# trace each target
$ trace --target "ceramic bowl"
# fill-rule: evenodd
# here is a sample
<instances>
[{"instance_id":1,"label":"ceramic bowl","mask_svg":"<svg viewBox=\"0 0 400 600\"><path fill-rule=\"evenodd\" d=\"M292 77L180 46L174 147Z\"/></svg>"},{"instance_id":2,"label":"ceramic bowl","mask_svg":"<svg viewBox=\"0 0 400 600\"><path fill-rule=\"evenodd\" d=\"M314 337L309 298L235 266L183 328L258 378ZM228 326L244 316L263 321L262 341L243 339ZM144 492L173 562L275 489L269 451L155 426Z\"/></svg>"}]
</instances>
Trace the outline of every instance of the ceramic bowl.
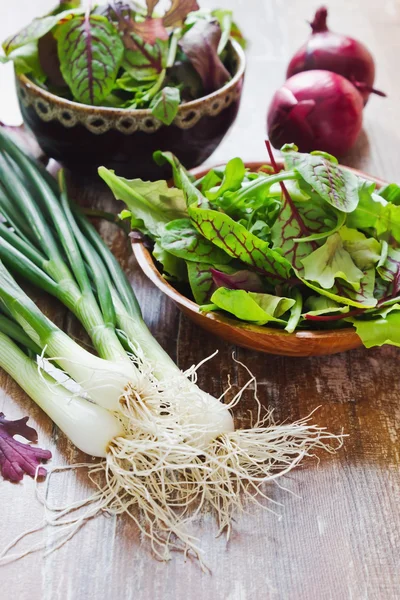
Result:
<instances>
[{"instance_id":1,"label":"ceramic bowl","mask_svg":"<svg viewBox=\"0 0 400 600\"><path fill-rule=\"evenodd\" d=\"M180 310L199 326L213 334L218 336L235 345L271 354L302 357L328 355L354 349L363 344L352 327L333 330L323 330L319 331L303 330L290 333L270 327L247 324L226 316L221 312L201 312L198 305L174 288L160 273L149 250L142 243L132 243L133 251L139 265L148 278L165 294L173 300ZM377 183L378 187L385 185L383 181L360 172L355 172L361 176ZM246 166L255 171L269 162L246 163ZM193 170L193 172L198 178L206 174L211 167Z\"/></svg>"},{"instance_id":2,"label":"ceramic bowl","mask_svg":"<svg viewBox=\"0 0 400 600\"><path fill-rule=\"evenodd\" d=\"M154 162L152 156L155 150L168 150L174 153L188 169L204 162L218 146L235 120L239 108L245 71L245 55L238 43L232 40L230 47L230 60L232 79L220 89L204 97L182 104L173 123L168 127L154 117L149 109L132 110L90 106L64 99L41 88L22 75L16 77L17 93L24 122L33 132L45 154L55 159L67 168L86 175L96 173L99 164L114 169L118 174L132 178L157 179L168 177L170 173L167 167L159 167Z\"/></svg>"}]
</instances>

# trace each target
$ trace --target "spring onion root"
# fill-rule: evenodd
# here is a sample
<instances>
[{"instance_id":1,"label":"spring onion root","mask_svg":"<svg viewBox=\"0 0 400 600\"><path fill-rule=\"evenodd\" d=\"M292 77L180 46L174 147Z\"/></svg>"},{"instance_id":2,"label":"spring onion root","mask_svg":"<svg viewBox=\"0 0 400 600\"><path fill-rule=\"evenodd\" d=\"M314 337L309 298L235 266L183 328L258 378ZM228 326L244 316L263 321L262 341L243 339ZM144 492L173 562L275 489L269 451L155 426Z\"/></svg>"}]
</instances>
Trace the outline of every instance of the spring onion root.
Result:
<instances>
[{"instance_id":1,"label":"spring onion root","mask_svg":"<svg viewBox=\"0 0 400 600\"><path fill-rule=\"evenodd\" d=\"M151 375L148 365L142 364L141 369L146 375L142 386L128 386L121 398L118 419L120 430L108 441L105 461L84 465L98 490L86 500L62 509L66 525L60 527L60 510L50 509L46 524L54 526L55 534L52 548L56 549L77 532L86 521L103 513L129 516L149 541L154 555L160 560L169 560L173 549L196 556L204 569L205 565L197 540L190 532L190 525L204 508L211 508L217 520L219 533L224 531L229 538L233 518L239 516L249 503L257 503L270 511L266 484L276 481L297 466L304 457L309 457L318 449L334 452L333 444L340 445L342 438L313 425L308 418L289 424L276 425L270 412L261 417L262 410L257 398L259 418L251 428L234 430L231 410L241 401L242 389L229 404L223 404L217 399L201 394L191 403L187 402L186 389L179 389L183 379L171 380L168 388L153 379L153 389L147 384ZM90 421L83 416L81 426L76 422L74 443L84 449L76 434L79 429L91 436L88 428ZM0 557L0 565L19 557L23 554L9 554L6 550ZM62 421L55 419L68 436L72 434ZM71 405L68 418L77 413L75 405ZM43 409L54 419L54 414L42 404ZM41 543L31 551L44 548ZM28 392L36 400L30 388ZM105 431L100 423L99 430Z\"/></svg>"},{"instance_id":2,"label":"spring onion root","mask_svg":"<svg viewBox=\"0 0 400 600\"><path fill-rule=\"evenodd\" d=\"M263 417L259 402L257 422L249 429L235 429L231 411L240 400L243 390L227 405L198 388L196 384L196 367L183 374L152 336L144 322L134 293L118 263L92 226L69 202L62 182L60 194L41 171L0 129L0 352L0 364L81 450L105 460L88 464L89 476L98 489L88 500L60 509L47 507L47 523L54 526L57 533L54 548L68 540L85 521L102 512L129 515L149 540L155 554L160 559L168 559L174 547L202 558L189 526L204 507L212 507L220 530L230 531L232 518L243 510L248 501L269 500L264 485L283 476L317 448L333 451L332 443L340 442L341 438L313 425L306 419L290 424L276 425L268 411ZM81 322L91 339L97 355L85 350L51 322L17 284L10 271L58 298ZM63 371L63 381L57 381L48 374L50 362ZM0 562L6 562L21 555L10 554L12 543L0 556Z\"/></svg>"}]
</instances>

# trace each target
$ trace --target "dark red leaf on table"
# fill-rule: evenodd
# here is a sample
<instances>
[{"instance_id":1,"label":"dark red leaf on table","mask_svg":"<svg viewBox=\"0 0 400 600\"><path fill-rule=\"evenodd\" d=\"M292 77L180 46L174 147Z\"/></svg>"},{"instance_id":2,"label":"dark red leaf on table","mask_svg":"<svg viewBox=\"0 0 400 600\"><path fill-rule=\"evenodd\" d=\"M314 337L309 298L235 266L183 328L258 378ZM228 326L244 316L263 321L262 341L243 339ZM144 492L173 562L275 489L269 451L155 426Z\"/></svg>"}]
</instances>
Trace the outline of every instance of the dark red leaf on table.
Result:
<instances>
[{"instance_id":1,"label":"dark red leaf on table","mask_svg":"<svg viewBox=\"0 0 400 600\"><path fill-rule=\"evenodd\" d=\"M3 413L0 413L0 472L4 479L14 482L20 482L25 474L34 477L38 466L43 461L49 460L52 456L51 452L14 439L14 435L19 435L31 442L37 442L37 434L36 430L27 425L28 417L13 421L8 421L5 417ZM46 475L46 471L43 466L38 469L38 474L41 478Z\"/></svg>"}]
</instances>

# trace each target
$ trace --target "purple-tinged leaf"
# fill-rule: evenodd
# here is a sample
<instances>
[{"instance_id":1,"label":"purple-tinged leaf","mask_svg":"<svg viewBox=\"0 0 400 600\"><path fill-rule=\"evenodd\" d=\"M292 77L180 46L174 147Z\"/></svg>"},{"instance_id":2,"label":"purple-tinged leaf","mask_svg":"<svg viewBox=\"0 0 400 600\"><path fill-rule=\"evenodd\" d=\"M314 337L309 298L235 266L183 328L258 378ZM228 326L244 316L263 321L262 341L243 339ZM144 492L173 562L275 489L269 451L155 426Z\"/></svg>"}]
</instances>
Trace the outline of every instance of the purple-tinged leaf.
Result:
<instances>
[{"instance_id":1,"label":"purple-tinged leaf","mask_svg":"<svg viewBox=\"0 0 400 600\"><path fill-rule=\"evenodd\" d=\"M85 16L76 17L59 27L57 34L58 44L58 52L62 75L70 88L75 100L87 104L99 105L102 101L112 90L122 59L124 51L124 46L116 28L104 17L86 14Z\"/></svg>"},{"instance_id":2,"label":"purple-tinged leaf","mask_svg":"<svg viewBox=\"0 0 400 600\"><path fill-rule=\"evenodd\" d=\"M196 0L172 0L170 9L166 12L163 18L163 22L165 27L176 27L182 25L186 18L189 13L195 11L199 10L199 6Z\"/></svg>"},{"instance_id":3,"label":"purple-tinged leaf","mask_svg":"<svg viewBox=\"0 0 400 600\"><path fill-rule=\"evenodd\" d=\"M164 26L163 22L161 18L152 18L148 16L143 20L137 21L136 18L136 13L127 5L116 5L114 8L114 16L118 29L121 33L125 45L128 49L131 46L130 35L135 34L141 38L146 44L154 45L157 39L162 40L168 40L168 33Z\"/></svg>"},{"instance_id":4,"label":"purple-tinged leaf","mask_svg":"<svg viewBox=\"0 0 400 600\"><path fill-rule=\"evenodd\" d=\"M221 36L221 30L219 24L214 21L209 21L202 19L197 22L182 38L179 43L184 52L201 78L206 95L222 87L230 78L230 74L222 62L218 54L218 47Z\"/></svg>"},{"instance_id":5,"label":"purple-tinged leaf","mask_svg":"<svg viewBox=\"0 0 400 600\"><path fill-rule=\"evenodd\" d=\"M400 294L400 251L389 247L386 254L377 266L377 270L380 277L377 278L375 285L375 290L374 295L379 299L379 305L397 299Z\"/></svg>"},{"instance_id":6,"label":"purple-tinged leaf","mask_svg":"<svg viewBox=\"0 0 400 600\"><path fill-rule=\"evenodd\" d=\"M377 270L380 276L385 280L389 282L395 282L400 279L400 251L393 248L388 248L386 258L383 264L378 264Z\"/></svg>"},{"instance_id":7,"label":"purple-tinged leaf","mask_svg":"<svg viewBox=\"0 0 400 600\"><path fill-rule=\"evenodd\" d=\"M3 413L0 413L0 472L4 479L14 482L18 482L22 480L24 475L27 474L34 478L37 468L41 462L49 460L52 456L50 451L46 450L15 440L14 436L19 435L31 442L37 442L37 432L32 428L27 425L28 417L13 421L8 421L5 417ZM42 466L38 470L38 475L42 477L46 475L46 471Z\"/></svg>"},{"instance_id":8,"label":"purple-tinged leaf","mask_svg":"<svg viewBox=\"0 0 400 600\"><path fill-rule=\"evenodd\" d=\"M228 273L212 268L211 270L212 278L216 287L223 287L231 289L240 289L252 292L263 292L263 286L261 277L256 273L249 270L240 270L233 273Z\"/></svg>"},{"instance_id":9,"label":"purple-tinged leaf","mask_svg":"<svg viewBox=\"0 0 400 600\"><path fill-rule=\"evenodd\" d=\"M168 33L164 26L161 18L147 18L143 21L132 21L131 32L136 34L142 38L145 42L153 46L156 42L157 39L165 41L168 40Z\"/></svg>"},{"instance_id":10,"label":"purple-tinged leaf","mask_svg":"<svg viewBox=\"0 0 400 600\"><path fill-rule=\"evenodd\" d=\"M350 171L341 168L337 163L336 159L324 153L315 153L309 154L290 151L282 149L288 153L285 161L290 168L294 168L309 185L327 202L342 212L349 213L353 212L357 207L359 200L358 188L359 186L357 176Z\"/></svg>"}]
</instances>

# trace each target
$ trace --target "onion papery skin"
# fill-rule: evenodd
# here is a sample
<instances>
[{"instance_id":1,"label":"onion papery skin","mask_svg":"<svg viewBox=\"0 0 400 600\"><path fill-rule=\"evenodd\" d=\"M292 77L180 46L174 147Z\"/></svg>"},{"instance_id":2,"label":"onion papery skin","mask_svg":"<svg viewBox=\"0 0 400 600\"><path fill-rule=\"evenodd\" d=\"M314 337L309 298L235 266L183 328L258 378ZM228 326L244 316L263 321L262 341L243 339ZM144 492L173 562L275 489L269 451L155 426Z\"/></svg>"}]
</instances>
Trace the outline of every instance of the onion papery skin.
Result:
<instances>
[{"instance_id":1,"label":"onion papery skin","mask_svg":"<svg viewBox=\"0 0 400 600\"><path fill-rule=\"evenodd\" d=\"M344 154L354 145L362 126L362 115L363 103L361 95L349 81L340 75L327 71L316 70L302 72L288 79L285 83L275 94L270 105L267 117L267 130L269 139L275 148L280 148L287 143L294 143L303 152L310 152L314 150L324 151L339 156Z\"/></svg>"},{"instance_id":2,"label":"onion papery skin","mask_svg":"<svg viewBox=\"0 0 400 600\"><path fill-rule=\"evenodd\" d=\"M326 9L320 8L311 24L313 31L307 41L296 53L291 60L287 69L286 78L289 78L298 73L309 70L328 70L343 76L350 81L362 84L365 89L358 89L363 98L364 106L367 102L373 86L375 75L375 66L373 57L365 45L351 37L330 31L326 25L326 16L318 19L318 13Z\"/></svg>"}]
</instances>

